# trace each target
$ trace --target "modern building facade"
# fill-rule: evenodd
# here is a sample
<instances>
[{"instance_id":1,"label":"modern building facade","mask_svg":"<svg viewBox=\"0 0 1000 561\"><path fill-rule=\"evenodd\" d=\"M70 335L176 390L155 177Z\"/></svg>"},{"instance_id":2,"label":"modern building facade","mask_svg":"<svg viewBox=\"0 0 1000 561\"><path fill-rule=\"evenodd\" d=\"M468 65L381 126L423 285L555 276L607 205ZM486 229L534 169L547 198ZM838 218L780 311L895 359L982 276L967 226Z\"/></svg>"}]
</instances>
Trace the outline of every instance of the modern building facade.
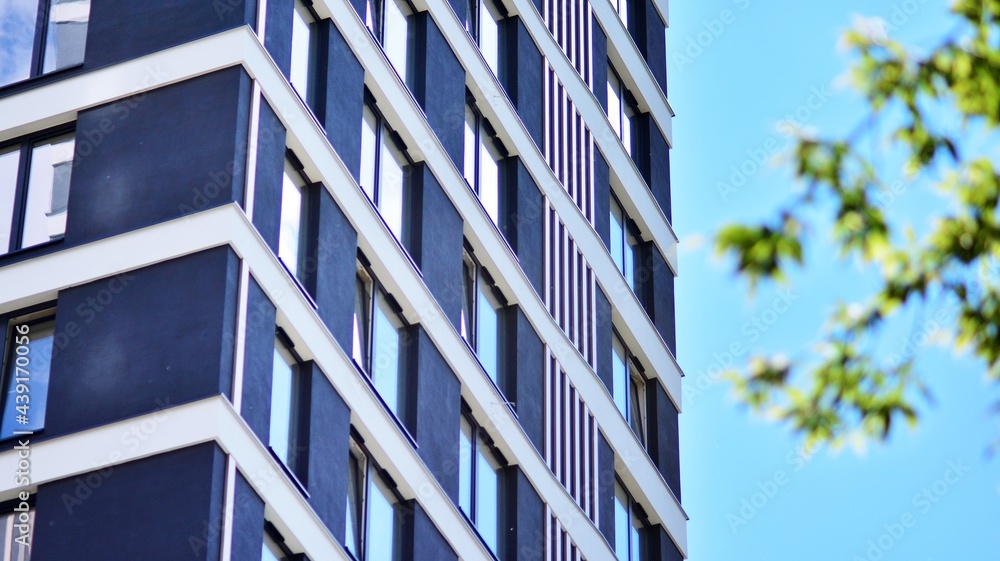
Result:
<instances>
[{"instance_id":1,"label":"modern building facade","mask_svg":"<svg viewBox=\"0 0 1000 561\"><path fill-rule=\"evenodd\" d=\"M14 0L0 3L0 323L3 338L0 479L1 560L327 560L674 561L686 558L686 516L681 506L677 423L682 375L675 358L674 291L677 240L671 228L669 162L671 108L666 99L666 0Z\"/></svg>"}]
</instances>

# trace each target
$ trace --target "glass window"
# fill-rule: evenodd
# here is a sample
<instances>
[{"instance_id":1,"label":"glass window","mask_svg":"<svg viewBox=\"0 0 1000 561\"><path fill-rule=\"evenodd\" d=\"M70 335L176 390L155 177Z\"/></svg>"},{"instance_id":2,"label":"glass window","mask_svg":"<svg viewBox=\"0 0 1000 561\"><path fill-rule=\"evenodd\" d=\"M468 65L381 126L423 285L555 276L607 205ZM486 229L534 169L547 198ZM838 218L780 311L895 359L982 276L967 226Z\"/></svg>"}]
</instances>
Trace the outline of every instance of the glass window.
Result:
<instances>
[{"instance_id":1,"label":"glass window","mask_svg":"<svg viewBox=\"0 0 1000 561\"><path fill-rule=\"evenodd\" d=\"M297 408L297 396L299 385L299 363L290 348L277 336L274 345L271 394L269 445L281 461L294 472L298 453L297 431L298 427Z\"/></svg>"},{"instance_id":2,"label":"glass window","mask_svg":"<svg viewBox=\"0 0 1000 561\"><path fill-rule=\"evenodd\" d=\"M19 146L0 151L0 198L5 204L1 206L0 227L0 241L7 242L0 247L0 253L30 247L60 238L65 234L69 191L75 143L73 134L66 134L55 138L34 142L23 142ZM26 173L19 174L23 151L29 151L30 163Z\"/></svg>"},{"instance_id":3,"label":"glass window","mask_svg":"<svg viewBox=\"0 0 1000 561\"><path fill-rule=\"evenodd\" d=\"M634 226L622 208L617 198L612 194L610 209L610 222L611 226L610 243L610 251L617 267L634 293L636 289L636 272L639 268L639 238L636 234Z\"/></svg>"},{"instance_id":4,"label":"glass window","mask_svg":"<svg viewBox=\"0 0 1000 561\"><path fill-rule=\"evenodd\" d=\"M265 530L262 548L262 561L285 561L286 557L284 552L276 541Z\"/></svg>"},{"instance_id":5,"label":"glass window","mask_svg":"<svg viewBox=\"0 0 1000 561\"><path fill-rule=\"evenodd\" d=\"M385 27L382 42L386 56L395 69L403 83L407 83L407 77L409 34L409 16L413 13L406 0L386 0L384 4L385 8Z\"/></svg>"},{"instance_id":6,"label":"glass window","mask_svg":"<svg viewBox=\"0 0 1000 561\"><path fill-rule=\"evenodd\" d=\"M18 174L21 152L20 148L16 146L0 151L0 209L11 209L7 211L0 211L0 254L6 253L11 248L12 231L16 196L17 194Z\"/></svg>"},{"instance_id":7,"label":"glass window","mask_svg":"<svg viewBox=\"0 0 1000 561\"><path fill-rule=\"evenodd\" d=\"M365 12L364 16L365 24L368 29L377 39L381 40L381 35L382 31L381 27L382 15L382 0L365 0Z\"/></svg>"},{"instance_id":8,"label":"glass window","mask_svg":"<svg viewBox=\"0 0 1000 561\"><path fill-rule=\"evenodd\" d=\"M315 47L314 18L311 12L301 1L296 0L292 22L291 62L290 81L295 89L310 107L315 98L313 77L315 56Z\"/></svg>"},{"instance_id":9,"label":"glass window","mask_svg":"<svg viewBox=\"0 0 1000 561\"><path fill-rule=\"evenodd\" d=\"M638 110L630 93L626 90L620 76L609 63L608 68L608 106L607 115L613 129L620 139L627 153L631 155L633 150L633 131L634 119L638 114Z\"/></svg>"},{"instance_id":10,"label":"glass window","mask_svg":"<svg viewBox=\"0 0 1000 561\"><path fill-rule=\"evenodd\" d=\"M374 280L367 268L359 263L355 287L356 299L353 326L352 358L370 377L373 385L389 409L399 418L403 418L406 394L406 365L403 350L403 336L404 320L390 302L390 298Z\"/></svg>"},{"instance_id":11,"label":"glass window","mask_svg":"<svg viewBox=\"0 0 1000 561\"><path fill-rule=\"evenodd\" d=\"M621 414L626 420L640 441L645 445L645 380L634 363L629 351L616 333L613 337L613 384L612 388L614 401Z\"/></svg>"},{"instance_id":12,"label":"glass window","mask_svg":"<svg viewBox=\"0 0 1000 561\"><path fill-rule=\"evenodd\" d=\"M488 124L472 104L466 106L464 154L463 165L463 174L469 186L477 193L484 208L494 223L499 225L500 207L499 165L503 155L488 130Z\"/></svg>"},{"instance_id":13,"label":"glass window","mask_svg":"<svg viewBox=\"0 0 1000 561\"><path fill-rule=\"evenodd\" d=\"M374 108L365 106L361 142L361 163L360 186L377 208L381 216L398 240L404 241L407 223L405 211L407 200L406 192L407 182L406 172L410 163L407 157L394 140L391 130Z\"/></svg>"},{"instance_id":14,"label":"glass window","mask_svg":"<svg viewBox=\"0 0 1000 561\"><path fill-rule=\"evenodd\" d=\"M487 439L481 437L481 430L470 417L463 416L461 423L459 481L460 485L459 506L476 528L479 534L494 553L498 553L500 521L501 474L502 466Z\"/></svg>"},{"instance_id":15,"label":"glass window","mask_svg":"<svg viewBox=\"0 0 1000 561\"><path fill-rule=\"evenodd\" d=\"M483 9L479 10L479 34L477 38L483 56L495 76L499 77L499 60L500 22L503 18L493 0L483 0Z\"/></svg>"},{"instance_id":16,"label":"glass window","mask_svg":"<svg viewBox=\"0 0 1000 561\"><path fill-rule=\"evenodd\" d=\"M20 524L17 512L11 512L0 516L0 530L4 539L0 543L0 558L4 561L29 561L31 556L31 548L33 532L21 533ZM27 514L27 528L35 528L35 519L33 507Z\"/></svg>"},{"instance_id":17,"label":"glass window","mask_svg":"<svg viewBox=\"0 0 1000 561\"><path fill-rule=\"evenodd\" d=\"M38 432L44 429L50 368L55 330L54 315L49 311L13 319L8 322L3 377L4 392L3 415L0 425L0 439L12 438L18 430Z\"/></svg>"},{"instance_id":18,"label":"glass window","mask_svg":"<svg viewBox=\"0 0 1000 561\"><path fill-rule=\"evenodd\" d=\"M616 7L616 11L618 12L620 19L627 30L629 27L629 7L628 0L617 0L615 3Z\"/></svg>"},{"instance_id":19,"label":"glass window","mask_svg":"<svg viewBox=\"0 0 1000 561\"><path fill-rule=\"evenodd\" d=\"M304 280L307 229L304 224L306 213L305 181L298 171L286 159L282 188L280 217L281 221L279 236L279 248L278 255L289 271L301 281Z\"/></svg>"},{"instance_id":20,"label":"glass window","mask_svg":"<svg viewBox=\"0 0 1000 561\"><path fill-rule=\"evenodd\" d=\"M347 500L347 521L344 547L359 561L396 561L400 558L401 514L398 494L388 486L375 462L371 460L359 444L352 439L349 462L349 486Z\"/></svg>"},{"instance_id":21,"label":"glass window","mask_svg":"<svg viewBox=\"0 0 1000 561\"><path fill-rule=\"evenodd\" d=\"M646 561L644 531L646 524L640 515L635 503L631 496L619 480L615 481L615 509L614 513L615 529L615 556L618 561Z\"/></svg>"},{"instance_id":22,"label":"glass window","mask_svg":"<svg viewBox=\"0 0 1000 561\"><path fill-rule=\"evenodd\" d=\"M502 347L501 311L503 306L495 294L493 285L482 267L467 251L463 259L463 307L460 320L461 335L473 349L487 374L497 385L501 386L500 374Z\"/></svg>"},{"instance_id":23,"label":"glass window","mask_svg":"<svg viewBox=\"0 0 1000 561\"><path fill-rule=\"evenodd\" d=\"M90 11L90 0L24 0L0 3L0 38L0 87L19 81L79 64L83 62ZM46 22L41 27L37 22Z\"/></svg>"},{"instance_id":24,"label":"glass window","mask_svg":"<svg viewBox=\"0 0 1000 561\"><path fill-rule=\"evenodd\" d=\"M352 357L365 371L369 371L369 363L368 359L369 349L369 337L371 326L372 284L371 279L359 263L356 279L355 302L355 311L353 321L353 334Z\"/></svg>"}]
</instances>

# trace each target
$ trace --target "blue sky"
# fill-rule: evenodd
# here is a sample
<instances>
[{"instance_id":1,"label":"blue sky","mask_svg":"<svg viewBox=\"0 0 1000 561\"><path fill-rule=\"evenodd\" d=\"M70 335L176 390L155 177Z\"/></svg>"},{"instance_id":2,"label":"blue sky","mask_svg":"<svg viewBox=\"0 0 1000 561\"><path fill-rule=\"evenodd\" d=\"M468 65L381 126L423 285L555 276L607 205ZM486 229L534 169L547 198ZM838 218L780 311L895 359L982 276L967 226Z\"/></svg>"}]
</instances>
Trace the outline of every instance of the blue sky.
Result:
<instances>
[{"instance_id":1,"label":"blue sky","mask_svg":"<svg viewBox=\"0 0 1000 561\"><path fill-rule=\"evenodd\" d=\"M996 560L1000 554L1000 458L986 458L986 449L1000 434L1000 415L988 411L998 396L997 386L985 381L981 362L953 352L946 344L954 309L945 302L931 302L924 310L901 314L878 337L879 350L887 357L917 352L917 366L933 393L934 402L919 400L921 421L916 430L903 427L889 441L856 448L803 450L803 442L782 425L773 424L744 409L733 398L729 384L713 375L722 367L741 364L752 352L780 352L807 359L814 339L837 302L862 302L875 285L872 269L836 258L822 216L812 222L806 269L793 273L787 286L763 284L751 298L745 282L734 278L730 264L714 256L711 237L724 223L760 219L791 198L797 188L786 169L760 160L790 143L776 125L789 117L823 133L843 133L857 125L863 113L861 100L842 84L851 59L836 44L856 16L879 16L893 25L888 34L911 44L928 47L951 28L946 3L938 0L810 2L783 0L673 0L668 38L670 100L675 110L672 167L674 226L682 240L677 290L678 358L686 373L684 411L681 420L681 457L684 505L691 519L688 527L690 561L877 560ZM892 220L910 225L919 237L947 202L930 188L934 175L910 180L903 173L900 158L873 144L870 152L896 187L883 200Z\"/></svg>"}]
</instances>

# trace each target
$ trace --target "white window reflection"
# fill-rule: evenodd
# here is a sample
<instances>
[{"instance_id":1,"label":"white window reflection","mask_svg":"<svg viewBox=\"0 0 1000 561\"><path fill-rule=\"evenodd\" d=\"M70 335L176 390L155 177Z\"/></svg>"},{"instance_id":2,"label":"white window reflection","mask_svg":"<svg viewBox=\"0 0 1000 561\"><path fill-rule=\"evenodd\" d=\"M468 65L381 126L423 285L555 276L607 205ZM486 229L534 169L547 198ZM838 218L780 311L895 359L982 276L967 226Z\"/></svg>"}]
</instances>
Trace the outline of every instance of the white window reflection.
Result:
<instances>
[{"instance_id":1,"label":"white window reflection","mask_svg":"<svg viewBox=\"0 0 1000 561\"><path fill-rule=\"evenodd\" d=\"M35 145L31 153L31 161L23 221L20 247L24 248L44 243L64 235L66 226L68 201L75 143L73 134L69 134L58 138Z\"/></svg>"},{"instance_id":2,"label":"white window reflection","mask_svg":"<svg viewBox=\"0 0 1000 561\"><path fill-rule=\"evenodd\" d=\"M494 139L490 138L485 120L472 105L467 105L465 113L463 174L470 188L477 193L484 208L494 224L500 225L500 162L503 156Z\"/></svg>"},{"instance_id":3,"label":"white window reflection","mask_svg":"<svg viewBox=\"0 0 1000 561\"><path fill-rule=\"evenodd\" d=\"M503 386L500 377L502 349L501 321L503 305L495 293L493 285L480 264L467 251L463 257L463 305L460 320L460 333L473 349L487 374L498 386Z\"/></svg>"},{"instance_id":4,"label":"white window reflection","mask_svg":"<svg viewBox=\"0 0 1000 561\"><path fill-rule=\"evenodd\" d=\"M378 468L358 443L352 439L350 444L349 473L349 486L347 498L347 520L344 547L357 561L398 561L401 551L400 542L401 538L400 507L397 493L387 485Z\"/></svg>"},{"instance_id":5,"label":"white window reflection","mask_svg":"<svg viewBox=\"0 0 1000 561\"><path fill-rule=\"evenodd\" d=\"M30 561L33 531L26 534L27 546L16 539L21 536L20 529L16 526L25 524L25 522L18 520L20 513L13 512L0 516L0 532L3 532L3 540L0 544L0 560L5 561ZM35 528L35 511L32 507L28 512L26 525L30 528Z\"/></svg>"},{"instance_id":6,"label":"white window reflection","mask_svg":"<svg viewBox=\"0 0 1000 561\"><path fill-rule=\"evenodd\" d=\"M406 214L408 171L410 162L394 140L392 131L377 112L366 104L364 111L361 140L361 161L360 186L377 208L390 230L401 242L405 241L407 223Z\"/></svg>"},{"instance_id":7,"label":"white window reflection","mask_svg":"<svg viewBox=\"0 0 1000 561\"><path fill-rule=\"evenodd\" d=\"M482 0L483 5L479 13L479 30L478 41L481 52L488 65L493 72L495 76L499 77L499 59L500 22L503 18L493 0Z\"/></svg>"},{"instance_id":8,"label":"white window reflection","mask_svg":"<svg viewBox=\"0 0 1000 561\"><path fill-rule=\"evenodd\" d=\"M80 64L84 61L87 32L90 14L90 0L40 0L19 0L0 2L0 76L0 87L36 76L52 72ZM46 14L41 36L37 36L39 14ZM32 67L33 61L37 61L37 66ZM36 58L36 49L41 49Z\"/></svg>"},{"instance_id":9,"label":"white window reflection","mask_svg":"<svg viewBox=\"0 0 1000 561\"><path fill-rule=\"evenodd\" d=\"M408 56L409 52L409 16L413 14L406 0L385 0L385 27L382 39L383 48L387 57L404 83L407 83L407 73L409 61Z\"/></svg>"},{"instance_id":10,"label":"white window reflection","mask_svg":"<svg viewBox=\"0 0 1000 561\"><path fill-rule=\"evenodd\" d=\"M306 199L304 191L306 182L290 162L286 161L285 166L281 194L280 225L278 247L278 256L292 274L302 281L305 260L306 232L304 222Z\"/></svg>"},{"instance_id":11,"label":"white window reflection","mask_svg":"<svg viewBox=\"0 0 1000 561\"><path fill-rule=\"evenodd\" d=\"M627 153L632 154L634 141L633 136L634 120L638 113L638 109L615 69L609 63L608 68L608 104L607 115L612 128L620 139Z\"/></svg>"},{"instance_id":12,"label":"white window reflection","mask_svg":"<svg viewBox=\"0 0 1000 561\"><path fill-rule=\"evenodd\" d=\"M315 35L314 30L314 19L310 11L300 0L296 0L292 21L291 67L290 80L295 89L308 105L314 103L313 78L314 52Z\"/></svg>"},{"instance_id":13,"label":"white window reflection","mask_svg":"<svg viewBox=\"0 0 1000 561\"><path fill-rule=\"evenodd\" d=\"M395 312L390 308L385 297L380 292L375 305L373 321L373 343L371 376L376 389L391 411L398 416L402 415L403 397L403 362L401 358L401 350L402 338L401 334L402 324Z\"/></svg>"},{"instance_id":14,"label":"white window reflection","mask_svg":"<svg viewBox=\"0 0 1000 561\"><path fill-rule=\"evenodd\" d=\"M262 547L262 561L284 561L286 558L285 554L275 540L265 531Z\"/></svg>"},{"instance_id":15,"label":"white window reflection","mask_svg":"<svg viewBox=\"0 0 1000 561\"><path fill-rule=\"evenodd\" d=\"M371 200L375 201L376 173L376 149L378 140L379 122L373 111L366 105L364 109L361 142L361 162L360 185Z\"/></svg>"},{"instance_id":16,"label":"white window reflection","mask_svg":"<svg viewBox=\"0 0 1000 561\"><path fill-rule=\"evenodd\" d=\"M617 267L632 290L636 292L636 273L640 267L639 237L636 235L635 228L616 197L612 194L610 208L610 252Z\"/></svg>"},{"instance_id":17,"label":"white window reflection","mask_svg":"<svg viewBox=\"0 0 1000 561\"><path fill-rule=\"evenodd\" d=\"M617 0L615 3L616 10L622 22L626 29L630 28L629 27L630 20L629 13L629 5L628 0Z\"/></svg>"},{"instance_id":18,"label":"white window reflection","mask_svg":"<svg viewBox=\"0 0 1000 561\"><path fill-rule=\"evenodd\" d=\"M615 502L614 515L615 537L615 556L618 561L645 561L646 557L645 530L646 524L641 518L633 498L616 478L615 487Z\"/></svg>"},{"instance_id":19,"label":"white window reflection","mask_svg":"<svg viewBox=\"0 0 1000 561\"><path fill-rule=\"evenodd\" d=\"M11 247L12 233L17 186L18 173L21 153L19 146L4 150L0 150L0 254L6 253Z\"/></svg>"},{"instance_id":20,"label":"white window reflection","mask_svg":"<svg viewBox=\"0 0 1000 561\"><path fill-rule=\"evenodd\" d=\"M294 471L296 440L295 400L298 377L298 363L289 348L277 337L274 344L271 396L269 445L282 462Z\"/></svg>"}]
</instances>

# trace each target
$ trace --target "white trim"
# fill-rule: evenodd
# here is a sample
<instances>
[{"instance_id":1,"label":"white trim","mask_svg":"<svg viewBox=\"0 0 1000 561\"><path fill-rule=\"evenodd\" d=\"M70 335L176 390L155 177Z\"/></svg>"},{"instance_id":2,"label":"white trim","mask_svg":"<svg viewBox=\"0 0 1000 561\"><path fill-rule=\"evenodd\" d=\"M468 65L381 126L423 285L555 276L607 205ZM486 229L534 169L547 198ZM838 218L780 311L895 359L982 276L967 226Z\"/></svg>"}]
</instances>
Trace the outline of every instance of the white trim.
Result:
<instances>
[{"instance_id":1,"label":"white trim","mask_svg":"<svg viewBox=\"0 0 1000 561\"><path fill-rule=\"evenodd\" d=\"M238 413L242 411L242 402L246 337L248 310L248 296L250 272L246 262L240 261L237 310L236 338L234 348L232 392L232 399L233 407Z\"/></svg>"},{"instance_id":2,"label":"white trim","mask_svg":"<svg viewBox=\"0 0 1000 561\"><path fill-rule=\"evenodd\" d=\"M226 466L223 521L221 535L221 553L220 557L221 561L231 561L232 554L233 523L235 512L235 487L237 468L236 463L231 456L226 456Z\"/></svg>"},{"instance_id":3,"label":"white trim","mask_svg":"<svg viewBox=\"0 0 1000 561\"><path fill-rule=\"evenodd\" d=\"M252 83L247 149L243 206L248 217L253 221L256 175L256 165L259 136L259 122L261 95L259 85L255 79Z\"/></svg>"},{"instance_id":4,"label":"white trim","mask_svg":"<svg viewBox=\"0 0 1000 561\"><path fill-rule=\"evenodd\" d=\"M331 188L354 183L348 171L293 91L248 28L235 29L125 63L44 86L0 100L0 129L30 129L56 114L72 119L77 109L66 102L70 98L88 107L144 91L150 87L123 78L156 64L176 82L242 62L261 87L289 131L289 145L300 150L308 172L324 182L357 230L367 234L358 241L367 254L380 256L381 261L373 262L376 272L406 308L409 320L422 323L455 372L464 379L465 394L481 419L493 419L504 435L503 452L516 460L554 511L572 520L583 513L555 479L506 407L497 407L500 397L450 324L415 270L359 189ZM257 278L262 266L272 278L269 285L258 278L284 317L290 301L304 318L290 323L296 327L312 325L316 333L327 333L312 309L239 210L230 205L119 236L0 268L0 285L9 287L3 306L12 309L54 297L57 290L196 251L232 242L238 253L243 253L249 236L257 241L249 246L260 254L251 266ZM520 304L542 338L564 362L577 387L621 457L634 459L627 477L639 477L653 520L662 520L683 551L685 546L685 515L615 407L609 393L548 313L481 207L461 181L445 174L459 175L410 98L399 100L402 86L397 81L390 97L387 112L402 110L410 125L419 125L428 140L421 144L407 138L416 151L423 147L433 156L434 168L474 232L487 232L475 242L490 266L513 273L497 279L510 285L500 287ZM588 544L587 551L600 551L608 546L591 524L573 524L575 542ZM391 69L383 59L370 70L379 83L386 83ZM345 400L352 391L343 379L335 383ZM25 278L46 279L29 287L20 280ZM357 18L347 3L336 8ZM462 196L455 196L456 185L462 185ZM679 376L675 375L677 396L679 402ZM384 414L380 406L370 415Z\"/></svg>"}]
</instances>

